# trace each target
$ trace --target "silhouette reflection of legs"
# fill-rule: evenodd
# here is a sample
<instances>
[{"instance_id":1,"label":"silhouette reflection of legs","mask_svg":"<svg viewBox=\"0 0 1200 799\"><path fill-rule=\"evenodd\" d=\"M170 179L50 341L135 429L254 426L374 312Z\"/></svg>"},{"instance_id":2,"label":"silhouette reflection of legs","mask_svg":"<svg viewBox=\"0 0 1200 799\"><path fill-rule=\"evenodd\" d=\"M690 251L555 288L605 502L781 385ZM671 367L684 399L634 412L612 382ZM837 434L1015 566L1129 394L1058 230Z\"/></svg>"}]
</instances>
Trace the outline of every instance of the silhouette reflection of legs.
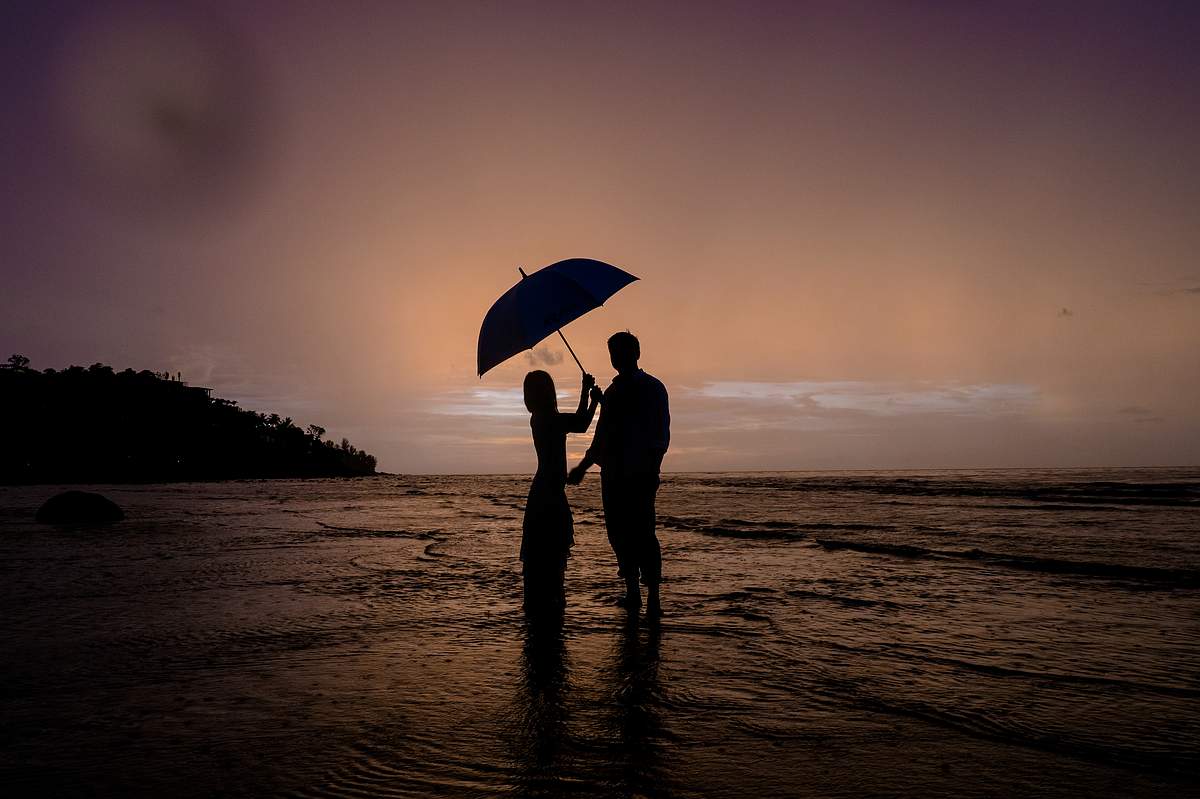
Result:
<instances>
[{"instance_id":1,"label":"silhouette reflection of legs","mask_svg":"<svg viewBox=\"0 0 1200 799\"><path fill-rule=\"evenodd\" d=\"M616 649L614 699L616 716L622 787L625 795L652 797L666 796L667 792L661 772L661 754L659 750L663 739L663 728L661 716L661 693L658 678L661 626L657 618L647 618L640 624L636 614L629 614L620 628Z\"/></svg>"},{"instance_id":2,"label":"silhouette reflection of legs","mask_svg":"<svg viewBox=\"0 0 1200 799\"><path fill-rule=\"evenodd\" d=\"M518 795L531 797L558 796L564 792L564 749L567 733L565 706L569 689L569 668L565 650L560 576L557 591L536 581L525 580L525 640L522 654L520 694L517 701L517 734L513 744L516 749Z\"/></svg>"},{"instance_id":3,"label":"silhouette reflection of legs","mask_svg":"<svg viewBox=\"0 0 1200 799\"><path fill-rule=\"evenodd\" d=\"M542 622L548 613L557 612L561 623L562 610L565 604L564 582L565 574L565 562L552 560L536 560L530 559L523 566L523 598L527 621L533 617L538 617Z\"/></svg>"}]
</instances>

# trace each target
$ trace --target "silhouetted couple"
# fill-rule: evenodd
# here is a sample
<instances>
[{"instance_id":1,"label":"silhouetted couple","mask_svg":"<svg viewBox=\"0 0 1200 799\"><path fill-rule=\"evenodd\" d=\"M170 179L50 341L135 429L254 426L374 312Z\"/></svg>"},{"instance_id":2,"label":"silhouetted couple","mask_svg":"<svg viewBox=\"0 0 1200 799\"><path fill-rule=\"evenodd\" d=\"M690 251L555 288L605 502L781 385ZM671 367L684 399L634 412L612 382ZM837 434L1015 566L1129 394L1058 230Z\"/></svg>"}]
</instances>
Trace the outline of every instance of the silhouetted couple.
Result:
<instances>
[{"instance_id":1,"label":"silhouetted couple","mask_svg":"<svg viewBox=\"0 0 1200 799\"><path fill-rule=\"evenodd\" d=\"M647 587L647 613L661 613L659 590L661 575L661 549L656 535L655 501L662 461L669 445L669 412L667 391L661 382L638 367L640 344L634 334L620 331L607 340L611 362L617 374L606 391L599 391L592 376L584 374L578 408L574 413L559 413L553 380L546 371L531 371L524 380L524 397L539 463L525 510L521 551L527 609L564 603L563 578L573 540L573 518L565 491L566 483L579 484L592 463L600 466L605 525L626 593L617 602L630 610L641 605L639 578ZM592 444L582 461L568 474L566 468L566 434L587 431L599 403L602 407Z\"/></svg>"}]
</instances>

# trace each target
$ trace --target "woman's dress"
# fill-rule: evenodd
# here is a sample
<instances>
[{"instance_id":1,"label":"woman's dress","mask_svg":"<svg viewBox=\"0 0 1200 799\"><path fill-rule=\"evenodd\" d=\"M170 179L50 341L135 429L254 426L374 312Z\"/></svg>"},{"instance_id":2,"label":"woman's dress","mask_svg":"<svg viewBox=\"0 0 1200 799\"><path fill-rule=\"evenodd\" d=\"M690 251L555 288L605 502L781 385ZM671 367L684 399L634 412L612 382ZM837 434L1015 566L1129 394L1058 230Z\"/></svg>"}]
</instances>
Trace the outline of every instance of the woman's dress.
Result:
<instances>
[{"instance_id":1,"label":"woman's dress","mask_svg":"<svg viewBox=\"0 0 1200 799\"><path fill-rule=\"evenodd\" d=\"M555 413L534 413L529 420L539 464L526 503L520 556L527 573L532 569L562 570L573 546L573 516L565 493L566 475L566 436L568 432L584 432L590 424L592 413Z\"/></svg>"},{"instance_id":2,"label":"woman's dress","mask_svg":"<svg viewBox=\"0 0 1200 799\"><path fill-rule=\"evenodd\" d=\"M535 567L562 569L573 545L573 517L565 492L566 465L565 446L567 427L563 418L575 415L554 412L546 414L534 414L530 421L538 463L526 504L520 557L527 571Z\"/></svg>"}]
</instances>

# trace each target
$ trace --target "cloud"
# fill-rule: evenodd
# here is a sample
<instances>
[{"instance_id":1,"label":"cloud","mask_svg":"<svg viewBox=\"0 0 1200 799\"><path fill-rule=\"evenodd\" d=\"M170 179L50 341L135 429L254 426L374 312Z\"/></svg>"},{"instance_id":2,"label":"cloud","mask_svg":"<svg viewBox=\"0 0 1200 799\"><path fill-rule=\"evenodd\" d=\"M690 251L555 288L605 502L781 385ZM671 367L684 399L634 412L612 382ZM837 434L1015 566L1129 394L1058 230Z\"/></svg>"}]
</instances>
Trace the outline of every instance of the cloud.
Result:
<instances>
[{"instance_id":1,"label":"cloud","mask_svg":"<svg viewBox=\"0 0 1200 799\"><path fill-rule=\"evenodd\" d=\"M1151 409L1147 407L1138 405L1133 405L1120 408L1117 413L1132 417L1134 422L1146 422L1155 423L1163 421L1163 417L1158 415Z\"/></svg>"},{"instance_id":2,"label":"cloud","mask_svg":"<svg viewBox=\"0 0 1200 799\"><path fill-rule=\"evenodd\" d=\"M1200 285L1194 285L1195 277L1181 279L1153 281L1142 281L1138 284L1152 288L1155 294L1162 296L1187 295L1200 295Z\"/></svg>"},{"instance_id":3,"label":"cloud","mask_svg":"<svg viewBox=\"0 0 1200 799\"><path fill-rule=\"evenodd\" d=\"M519 387L502 389L486 388L446 392L434 397L430 405L430 413L439 416L459 416L485 418L527 418L529 413L524 404L523 389ZM570 404L572 395L568 392L557 391L559 408L567 408Z\"/></svg>"},{"instance_id":4,"label":"cloud","mask_svg":"<svg viewBox=\"0 0 1200 799\"><path fill-rule=\"evenodd\" d=\"M562 351L553 351L546 347L539 347L526 352L526 360L532 366L553 366L562 362L564 357Z\"/></svg>"},{"instance_id":5,"label":"cloud","mask_svg":"<svg viewBox=\"0 0 1200 799\"><path fill-rule=\"evenodd\" d=\"M786 405L793 414L824 416L847 413L874 416L890 416L935 413L974 414L1025 411L1037 400L1035 388L1019 384L945 384L857 381L758 382L745 381L725 381L705 384L702 388L689 390L696 398L736 400L746 403Z\"/></svg>"},{"instance_id":6,"label":"cloud","mask_svg":"<svg viewBox=\"0 0 1200 799\"><path fill-rule=\"evenodd\" d=\"M1134 455L1145 440L1178 441L1179 421L1174 414L1162 418L1157 400L1131 397L1063 410L1054 388L1016 382L894 381L727 381L686 384L669 382L673 441L667 461L670 471L705 470L826 468L932 468L1047 465L1051 466L1098 465L1110 461L1112 450L1089 455L1086 445L1102 434ZM376 449L390 470L530 474L537 466L520 387L499 385L463 388L447 385L397 404L385 428L375 433ZM568 437L569 458L573 461L591 440L595 424L587 433ZM571 408L578 394L570 390L559 395L559 408ZM372 441L369 435L351 435L351 441ZM1030 451L1029 441L1040 442L1041 450ZM1183 428L1190 440L1194 442L1194 428Z\"/></svg>"},{"instance_id":7,"label":"cloud","mask_svg":"<svg viewBox=\"0 0 1200 799\"><path fill-rule=\"evenodd\" d=\"M432 405L432 414L444 416L503 417L518 417L527 415L528 411L524 407L522 388L492 389L481 388L464 391L449 392L436 398Z\"/></svg>"}]
</instances>

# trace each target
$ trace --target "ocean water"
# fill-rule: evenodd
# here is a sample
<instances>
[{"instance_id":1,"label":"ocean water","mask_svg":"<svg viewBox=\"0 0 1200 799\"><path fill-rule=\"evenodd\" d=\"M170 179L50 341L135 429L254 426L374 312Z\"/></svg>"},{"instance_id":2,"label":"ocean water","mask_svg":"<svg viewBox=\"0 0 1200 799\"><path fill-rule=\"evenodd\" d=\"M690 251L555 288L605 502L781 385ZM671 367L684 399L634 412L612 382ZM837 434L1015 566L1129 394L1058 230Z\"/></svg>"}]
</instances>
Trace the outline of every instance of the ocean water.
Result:
<instances>
[{"instance_id":1,"label":"ocean water","mask_svg":"<svg viewBox=\"0 0 1200 799\"><path fill-rule=\"evenodd\" d=\"M111 527L50 527L32 524L33 512L55 487L0 487L0 779L5 795L762 797L767 796L1200 796L1200 470L1110 470L670 474L658 496L666 578L662 621L633 617L609 603L619 589L600 514L597 478L572 491L577 543L567 573L568 604L561 622L525 620L517 555L527 476L413 477L95 487L125 507L129 519Z\"/></svg>"}]
</instances>

